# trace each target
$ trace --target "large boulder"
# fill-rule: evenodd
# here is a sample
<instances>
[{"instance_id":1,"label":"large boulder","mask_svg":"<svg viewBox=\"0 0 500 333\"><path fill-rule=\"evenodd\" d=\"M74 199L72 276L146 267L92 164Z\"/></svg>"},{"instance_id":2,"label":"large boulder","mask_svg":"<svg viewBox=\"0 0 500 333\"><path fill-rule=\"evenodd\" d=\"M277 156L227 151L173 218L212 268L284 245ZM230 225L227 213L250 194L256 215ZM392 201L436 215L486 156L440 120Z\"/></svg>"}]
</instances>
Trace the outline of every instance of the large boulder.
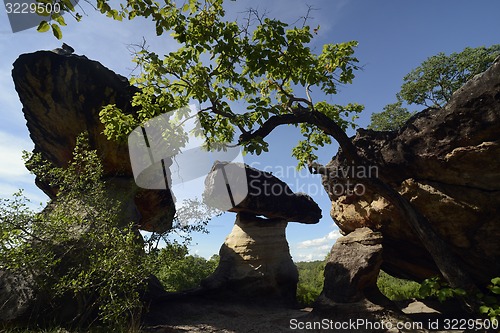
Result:
<instances>
[{"instance_id":1,"label":"large boulder","mask_svg":"<svg viewBox=\"0 0 500 333\"><path fill-rule=\"evenodd\" d=\"M427 109L413 116L401 130L392 132L378 132L367 130L359 130L353 141L362 157L372 169L372 176L376 176L396 189L419 211L427 218L436 232L447 241L453 252L463 261L463 267L479 285L486 285L492 277L500 276L500 186L500 74L500 57L487 71L475 77L454 93L449 103L442 109ZM435 263L407 222L388 201L369 189L356 194L334 191L336 185L354 181L339 174L335 177L323 177L323 184L332 201L331 216L345 234L361 227L367 227L383 232L383 269L393 275L421 280L439 274ZM348 169L343 155L340 151L327 166L332 170Z\"/></svg>"},{"instance_id":2,"label":"large boulder","mask_svg":"<svg viewBox=\"0 0 500 333\"><path fill-rule=\"evenodd\" d=\"M269 173L240 164L229 165L225 163L226 171L230 171L231 167L240 168L245 168L247 177L249 191L244 200L228 211L237 213L235 225L220 249L220 264L214 273L202 282L202 287L217 297L225 299L250 300L279 303L285 305L292 305L296 303L296 292L298 280L298 272L290 254L285 232L288 222L317 223L321 217L321 211L317 204L308 196L304 194L296 194L283 182ZM220 203L219 196L225 196L227 192L226 183L216 182L220 169L213 169L205 181L204 201L215 206ZM231 172L226 172L226 177L231 178Z\"/></svg>"},{"instance_id":3,"label":"large boulder","mask_svg":"<svg viewBox=\"0 0 500 333\"><path fill-rule=\"evenodd\" d=\"M269 172L262 171L241 163L230 163L217 161L205 180L205 190L203 194L204 200L207 204L218 208L224 210L224 208L219 199L227 192L226 183L216 181L220 178L221 166L225 167L225 176L230 184L241 184L240 186L232 186L232 196L242 200L227 211L238 213L243 212L248 214L261 215L271 219L280 219L289 222L298 222L308 224L314 224L318 222L321 217L321 211L312 198L305 194L301 193L294 193L286 183L274 176ZM246 175L245 186L241 186L242 180L234 178L241 177L243 168ZM244 194L234 193L239 190L243 193L243 187L247 189Z\"/></svg>"},{"instance_id":4,"label":"large boulder","mask_svg":"<svg viewBox=\"0 0 500 333\"><path fill-rule=\"evenodd\" d=\"M345 236L338 239L332 248L327 258L324 275L324 285L323 290L314 305L313 315L339 322L347 322L348 317L355 322L363 321L363 323L350 331L351 326L339 331L346 332L353 331L370 332L383 330L371 329L370 324L386 322L386 327L395 327L398 322L407 322L411 320L404 316L391 301L380 292L377 286L377 280L382 262L383 247L382 249L383 235L379 232L375 232L368 228L359 228Z\"/></svg>"},{"instance_id":5,"label":"large boulder","mask_svg":"<svg viewBox=\"0 0 500 333\"><path fill-rule=\"evenodd\" d=\"M123 220L127 223L134 220L142 230L163 232L169 229L175 212L173 199L169 190L146 190L138 188L134 181L127 144L122 142L108 140L103 134L104 127L98 115L104 105L115 104L126 113L133 114L135 111L131 104L132 97L139 90L132 86L126 78L111 71L99 63L77 55L60 55L50 51L40 51L22 55L15 61L12 74L17 92L23 106L23 111L31 137L35 145L34 153L41 153L44 158L59 167L65 166L71 158L77 136L84 132L88 133L91 149L96 149L102 161L104 170L104 179L108 184L107 188L110 196L121 201L123 205ZM51 198L55 197L56 189L37 179L37 185Z\"/></svg>"},{"instance_id":6,"label":"large boulder","mask_svg":"<svg viewBox=\"0 0 500 333\"><path fill-rule=\"evenodd\" d=\"M326 261L324 286L322 294L326 297L336 302L343 303L350 303L359 301L378 290L376 283L382 262L382 237L381 233L372 231L367 227L357 229L346 236L339 238L334 245L331 250Z\"/></svg>"},{"instance_id":7,"label":"large boulder","mask_svg":"<svg viewBox=\"0 0 500 333\"><path fill-rule=\"evenodd\" d=\"M8 272L4 270L0 270L0 322L5 322L25 319L36 299L34 288L35 283L32 278L22 274Z\"/></svg>"}]
</instances>

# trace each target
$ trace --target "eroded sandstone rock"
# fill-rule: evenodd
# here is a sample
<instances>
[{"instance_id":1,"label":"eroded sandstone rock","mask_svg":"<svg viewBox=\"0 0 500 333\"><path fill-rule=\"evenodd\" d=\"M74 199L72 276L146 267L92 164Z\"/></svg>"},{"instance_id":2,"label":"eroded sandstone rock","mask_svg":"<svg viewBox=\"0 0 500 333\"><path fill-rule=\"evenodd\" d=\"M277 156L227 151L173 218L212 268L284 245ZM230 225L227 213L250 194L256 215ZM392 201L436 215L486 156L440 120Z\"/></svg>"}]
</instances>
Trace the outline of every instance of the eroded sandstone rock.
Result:
<instances>
[{"instance_id":1,"label":"eroded sandstone rock","mask_svg":"<svg viewBox=\"0 0 500 333\"><path fill-rule=\"evenodd\" d=\"M240 176L240 172L231 172L231 168L245 168L248 193L242 196L234 192L234 187L232 195L235 197L244 199L229 210L231 212L243 212L256 215L261 215L271 219L279 219L289 222L297 222L309 224L317 223L321 217L321 211L316 203L308 195L301 193L294 193L286 183L274 176L268 172L262 171L240 163L222 163L228 169L226 175L230 183L238 181L231 179L232 175ZM215 182L221 169L213 169L205 180L205 190L203 196L206 203L221 209L218 202L218 197L227 192L226 185Z\"/></svg>"},{"instance_id":2,"label":"eroded sandstone rock","mask_svg":"<svg viewBox=\"0 0 500 333\"><path fill-rule=\"evenodd\" d=\"M31 137L35 145L34 152L40 152L43 157L59 167L66 165L70 159L76 142L76 137L83 132L88 132L91 149L96 149L102 161L104 170L104 180L108 183L108 195L123 202L123 219L125 223L136 222L143 230L163 232L169 229L175 212L173 199L169 190L144 190L137 187L133 179L127 143L107 140L103 133L104 128L99 118L101 108L109 104L115 104L126 113L135 113L131 104L132 96L139 90L130 84L126 78L111 71L98 62L90 60L83 56L71 55L59 55L50 51L39 51L21 55L14 64L12 74L17 92L23 106L23 111ZM37 180L37 184L49 197L54 198L56 189L52 188L47 184Z\"/></svg>"},{"instance_id":3,"label":"eroded sandstone rock","mask_svg":"<svg viewBox=\"0 0 500 333\"><path fill-rule=\"evenodd\" d=\"M18 274L10 273L0 269L0 322L9 322L9 321L25 319L28 312L34 303L36 298L33 286L35 284L32 278Z\"/></svg>"},{"instance_id":4,"label":"eroded sandstone rock","mask_svg":"<svg viewBox=\"0 0 500 333\"><path fill-rule=\"evenodd\" d=\"M373 328L369 324L385 322L390 327L396 327L398 322L410 322L411 320L407 317L388 299L380 292L377 286L377 280L382 262L383 247L382 249L383 237L381 233L373 231L366 227L357 229L345 236L338 239L332 248L327 259L324 275L325 279L323 291L314 304L313 315L341 322L346 322L350 319L364 322L354 328L350 327L337 331L348 332L376 332L385 330Z\"/></svg>"},{"instance_id":5,"label":"eroded sandstone rock","mask_svg":"<svg viewBox=\"0 0 500 333\"><path fill-rule=\"evenodd\" d=\"M360 129L353 141L368 165L378 167L378 177L395 188L406 198L428 219L434 228L448 243L462 261L465 269L479 285L486 285L492 277L500 275L500 171L500 60L499 58L489 70L475 77L455 93L449 103L443 109L427 109L413 116L401 130L393 132L378 132ZM439 274L436 265L407 223L391 205L377 193L368 190L363 195L349 196L332 191L337 182L344 183L353 179L324 177L323 183L332 201L331 216L345 234L364 226L383 232L384 260L383 269L394 275L420 280ZM339 153L327 166L334 169L346 168L342 153Z\"/></svg>"},{"instance_id":6,"label":"eroded sandstone rock","mask_svg":"<svg viewBox=\"0 0 500 333\"><path fill-rule=\"evenodd\" d=\"M321 217L321 211L318 205L308 196L304 194L294 194L286 184L271 174L247 166L240 165L236 167L245 167L249 184L249 192L245 199L229 211L237 213L236 221L232 231L227 237L220 250L220 263L214 274L203 281L202 286L212 294L225 299L263 300L267 302L272 301L288 305L295 304L296 291L298 279L298 271L291 258L285 232L288 222L317 223ZM207 177L205 184L204 201L217 207L219 197L227 194L226 184L215 181L217 175L213 173ZM230 171L225 175L230 178ZM270 188L274 189L271 194Z\"/></svg>"},{"instance_id":7,"label":"eroded sandstone rock","mask_svg":"<svg viewBox=\"0 0 500 333\"><path fill-rule=\"evenodd\" d=\"M325 268L325 278L323 292L324 296L336 302L343 303L350 303L362 300L368 294L378 289L376 284L382 261L382 242L383 238L381 233L372 231L367 227L357 229L346 236L340 237L333 246L328 256Z\"/></svg>"},{"instance_id":8,"label":"eroded sandstone rock","mask_svg":"<svg viewBox=\"0 0 500 333\"><path fill-rule=\"evenodd\" d=\"M292 304L295 300L296 287L298 282L298 271L291 258L285 232L287 222L279 219L268 220L244 213L238 213L234 227L226 239L220 250L220 263L213 275L203 281L202 286L215 292L221 297L226 298L264 299L282 301Z\"/></svg>"}]
</instances>

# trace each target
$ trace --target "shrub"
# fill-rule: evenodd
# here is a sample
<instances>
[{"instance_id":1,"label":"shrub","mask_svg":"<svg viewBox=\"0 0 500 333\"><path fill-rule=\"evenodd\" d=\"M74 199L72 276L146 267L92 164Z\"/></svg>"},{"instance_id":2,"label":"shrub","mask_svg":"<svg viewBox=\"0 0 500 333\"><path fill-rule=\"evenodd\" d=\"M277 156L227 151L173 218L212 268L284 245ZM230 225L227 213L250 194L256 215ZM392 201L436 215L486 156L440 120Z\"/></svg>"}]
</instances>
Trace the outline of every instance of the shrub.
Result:
<instances>
[{"instance_id":1,"label":"shrub","mask_svg":"<svg viewBox=\"0 0 500 333\"><path fill-rule=\"evenodd\" d=\"M491 279L491 284L487 286L488 291L489 289L489 294L479 294L478 298L482 304L479 309L479 313L486 315L493 321L498 324L498 318L500 315L500 277L495 278Z\"/></svg>"},{"instance_id":2,"label":"shrub","mask_svg":"<svg viewBox=\"0 0 500 333\"><path fill-rule=\"evenodd\" d=\"M0 269L34 277L37 300L43 303L33 309L32 318L52 323L60 321L73 326L86 326L95 320L117 331L131 325L137 325L142 308L140 294L149 273L145 264L142 240L133 226L119 219L120 203L108 197L102 179L102 167L96 151L90 150L87 141L83 135L78 138L72 159L66 168L58 168L43 160L40 155L26 156L31 157L27 165L38 178L57 190L57 196L40 214L30 210L27 199L19 193L12 198L0 200Z\"/></svg>"}]
</instances>

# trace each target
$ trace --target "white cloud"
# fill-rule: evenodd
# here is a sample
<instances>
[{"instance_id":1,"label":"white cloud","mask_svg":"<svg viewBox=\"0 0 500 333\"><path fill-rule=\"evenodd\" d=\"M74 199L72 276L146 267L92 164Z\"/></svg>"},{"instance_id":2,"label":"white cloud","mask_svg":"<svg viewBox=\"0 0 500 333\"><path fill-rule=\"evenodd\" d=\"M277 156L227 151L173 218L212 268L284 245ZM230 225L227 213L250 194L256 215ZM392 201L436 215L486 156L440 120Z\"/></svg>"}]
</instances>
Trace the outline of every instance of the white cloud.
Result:
<instances>
[{"instance_id":1,"label":"white cloud","mask_svg":"<svg viewBox=\"0 0 500 333\"><path fill-rule=\"evenodd\" d=\"M337 239L342 236L338 229L331 231L323 237L302 241L294 245L296 246L291 246L291 251L294 261L308 261L323 260L328 253Z\"/></svg>"},{"instance_id":2,"label":"white cloud","mask_svg":"<svg viewBox=\"0 0 500 333\"><path fill-rule=\"evenodd\" d=\"M297 248L302 249L314 248L319 249L329 249L338 238L341 237L339 230L333 230L323 237L304 241L300 242L297 246Z\"/></svg>"}]
</instances>

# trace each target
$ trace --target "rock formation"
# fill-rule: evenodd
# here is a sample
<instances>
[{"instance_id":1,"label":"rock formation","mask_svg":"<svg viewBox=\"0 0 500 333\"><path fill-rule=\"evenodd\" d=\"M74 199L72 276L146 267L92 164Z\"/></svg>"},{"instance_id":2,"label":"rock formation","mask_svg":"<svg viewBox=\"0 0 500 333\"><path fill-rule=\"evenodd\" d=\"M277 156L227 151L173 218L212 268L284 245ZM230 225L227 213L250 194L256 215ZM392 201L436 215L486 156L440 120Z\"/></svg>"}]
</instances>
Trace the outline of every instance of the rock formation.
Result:
<instances>
[{"instance_id":1,"label":"rock formation","mask_svg":"<svg viewBox=\"0 0 500 333\"><path fill-rule=\"evenodd\" d=\"M374 290L378 290L376 284L380 267L382 263L382 237L381 233L372 231L368 228L359 228L347 235L338 239L329 254L325 268L325 278L323 292L324 296L338 303L351 303L356 302L368 297Z\"/></svg>"},{"instance_id":2,"label":"rock formation","mask_svg":"<svg viewBox=\"0 0 500 333\"><path fill-rule=\"evenodd\" d=\"M22 55L16 60L12 73L16 89L23 105L23 110L31 137L35 145L34 152L40 152L43 157L57 166L65 166L70 159L78 135L83 132L88 132L91 148L96 149L102 160L104 171L104 179L107 183L109 195L123 202L123 220L128 222L135 220L142 230L164 232L170 227L175 211L172 196L168 190L144 190L137 187L134 182L127 145L124 143L107 140L103 133L104 128L99 118L101 108L109 104L115 104L125 112L130 113L136 112L131 105L132 96L139 90L129 84L126 78L111 71L96 61L92 61L83 56L71 55L61 55L48 51L40 51ZM37 180L37 185L52 199L56 190Z\"/></svg>"},{"instance_id":3,"label":"rock formation","mask_svg":"<svg viewBox=\"0 0 500 333\"><path fill-rule=\"evenodd\" d=\"M0 270L0 323L15 320L19 320L21 316L27 314L34 301L35 297L33 288L34 282L32 278Z\"/></svg>"},{"instance_id":4,"label":"rock formation","mask_svg":"<svg viewBox=\"0 0 500 333\"><path fill-rule=\"evenodd\" d=\"M479 285L486 285L492 277L500 276L500 174L500 58L489 69L472 79L455 93L449 103L443 109L427 109L413 116L401 130L393 132L378 132L360 129L353 141L359 152L369 165L378 167L375 175L395 188L406 198L428 219L434 228L448 243L462 261L465 269ZM323 177L323 184L332 201L331 216L345 234L364 226L383 232L383 269L393 275L421 280L439 274L436 265L407 223L384 198L368 189L361 195L347 195L333 191L335 184L345 184L350 178L341 177ZM327 166L336 170L348 168L340 151Z\"/></svg>"},{"instance_id":5,"label":"rock formation","mask_svg":"<svg viewBox=\"0 0 500 333\"><path fill-rule=\"evenodd\" d=\"M175 211L173 199L169 190L144 190L137 187L133 177L128 150L126 143L110 141L103 135L103 126L99 119L99 112L104 105L115 104L127 113L136 112L131 105L131 99L137 89L131 86L126 78L116 74L95 61L90 60L82 56L59 54L49 51L40 51L34 53L21 55L16 61L12 72L16 90L23 105L23 111L31 137L35 145L34 153L41 153L43 158L60 167L66 166L71 159L77 136L84 132L88 133L91 149L95 149L102 161L107 195L122 202L120 220L126 225L133 221L143 230L163 232L170 228ZM61 317L65 321L63 312L67 312L69 318L74 318L77 307L71 300L61 305L51 304L35 288L34 278L0 270L0 321L20 321L37 319L40 314L38 310L47 310L53 306ZM37 179L36 183L50 198L55 199L57 189ZM57 207L57 201L53 201L47 209ZM73 256L72 252L67 252L63 261ZM71 246L76 253L79 247ZM154 279L149 280L151 286Z\"/></svg>"},{"instance_id":6,"label":"rock formation","mask_svg":"<svg viewBox=\"0 0 500 333\"><path fill-rule=\"evenodd\" d=\"M313 313L320 317L343 321L347 318L351 318L355 320L367 320L373 322L389 322L395 326L398 321L410 321L396 307L393 303L380 292L377 286L377 280L382 262L382 256L383 250L382 246L383 238L381 232L374 232L366 227L357 229L345 236L338 239L329 254L326 263L324 275L325 279L322 293L315 302ZM372 332L368 327L361 326L357 330Z\"/></svg>"},{"instance_id":7,"label":"rock formation","mask_svg":"<svg viewBox=\"0 0 500 333\"><path fill-rule=\"evenodd\" d=\"M248 195L245 200L229 211L237 212L236 221L232 231L227 237L220 250L220 263L214 274L202 281L202 287L213 295L225 299L236 299L273 301L289 305L295 303L296 291L298 279L298 271L291 258L285 232L288 222L317 223L321 217L321 210L311 198L304 194L294 194L286 184L269 173L245 166L249 187ZM207 178L205 182L206 187L204 197L208 203L217 203L217 198L212 197L216 193L221 193L217 183L212 180L216 177L216 173L212 173ZM274 187L274 195L265 192L270 186Z\"/></svg>"}]
</instances>

